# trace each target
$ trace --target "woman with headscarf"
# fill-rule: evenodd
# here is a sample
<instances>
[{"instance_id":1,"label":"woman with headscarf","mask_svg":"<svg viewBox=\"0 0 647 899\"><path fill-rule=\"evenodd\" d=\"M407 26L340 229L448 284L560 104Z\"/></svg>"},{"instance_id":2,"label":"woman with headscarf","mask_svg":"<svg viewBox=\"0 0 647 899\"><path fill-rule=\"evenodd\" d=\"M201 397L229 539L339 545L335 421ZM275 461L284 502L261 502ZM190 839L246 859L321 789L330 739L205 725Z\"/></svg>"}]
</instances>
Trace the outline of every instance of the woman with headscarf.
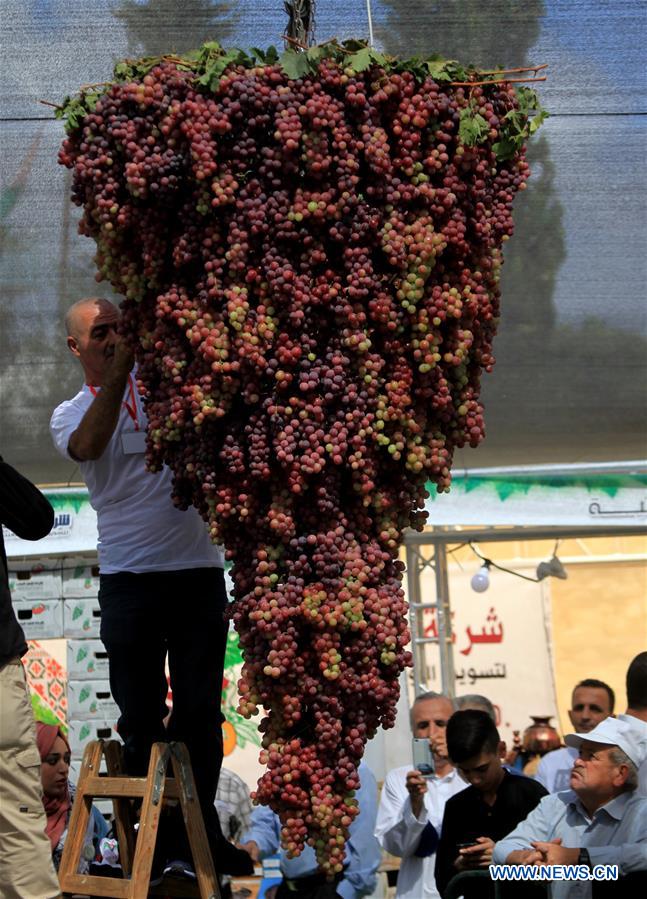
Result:
<instances>
[{"instance_id":1,"label":"woman with headscarf","mask_svg":"<svg viewBox=\"0 0 647 899\"><path fill-rule=\"evenodd\" d=\"M43 801L47 819L46 832L51 844L54 864L58 871L65 841L75 790L68 778L71 755L69 743L58 726L37 722L37 743L41 761L41 779L43 791ZM95 814L95 808L90 819L78 871L82 873L88 873L90 864L96 853L95 843L107 833L108 828L102 816Z\"/></svg>"}]
</instances>

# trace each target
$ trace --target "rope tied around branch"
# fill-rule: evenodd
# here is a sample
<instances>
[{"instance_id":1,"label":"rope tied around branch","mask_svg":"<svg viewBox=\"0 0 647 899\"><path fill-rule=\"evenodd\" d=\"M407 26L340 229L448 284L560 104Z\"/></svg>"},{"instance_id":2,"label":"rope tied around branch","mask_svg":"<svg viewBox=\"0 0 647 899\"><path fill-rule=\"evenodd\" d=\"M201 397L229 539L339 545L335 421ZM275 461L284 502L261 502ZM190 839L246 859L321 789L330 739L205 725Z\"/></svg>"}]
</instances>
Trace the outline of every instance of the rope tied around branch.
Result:
<instances>
[{"instance_id":1,"label":"rope tied around branch","mask_svg":"<svg viewBox=\"0 0 647 899\"><path fill-rule=\"evenodd\" d=\"M289 19L284 36L290 38L301 46L309 47L314 39L315 17L315 0L284 0L284 7L288 15Z\"/></svg>"}]
</instances>

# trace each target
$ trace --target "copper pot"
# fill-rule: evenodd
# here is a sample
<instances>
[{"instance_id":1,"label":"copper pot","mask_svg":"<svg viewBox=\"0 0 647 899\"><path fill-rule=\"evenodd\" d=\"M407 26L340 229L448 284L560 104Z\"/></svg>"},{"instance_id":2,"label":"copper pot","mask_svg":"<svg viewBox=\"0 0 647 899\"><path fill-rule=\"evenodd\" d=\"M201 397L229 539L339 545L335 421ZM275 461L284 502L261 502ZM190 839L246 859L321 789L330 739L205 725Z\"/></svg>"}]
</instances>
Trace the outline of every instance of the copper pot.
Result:
<instances>
[{"instance_id":1,"label":"copper pot","mask_svg":"<svg viewBox=\"0 0 647 899\"><path fill-rule=\"evenodd\" d=\"M523 741L523 748L524 752L542 755L562 746L560 737L557 731L550 723L552 716L531 716L533 723L524 730Z\"/></svg>"}]
</instances>

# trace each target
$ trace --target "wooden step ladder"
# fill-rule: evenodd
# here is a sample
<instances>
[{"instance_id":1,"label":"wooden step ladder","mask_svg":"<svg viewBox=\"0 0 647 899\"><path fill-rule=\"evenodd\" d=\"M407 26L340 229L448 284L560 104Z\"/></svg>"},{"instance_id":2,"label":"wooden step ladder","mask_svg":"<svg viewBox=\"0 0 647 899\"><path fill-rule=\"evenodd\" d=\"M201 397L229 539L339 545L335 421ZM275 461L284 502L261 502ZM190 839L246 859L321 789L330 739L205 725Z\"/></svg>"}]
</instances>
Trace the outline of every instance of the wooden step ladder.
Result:
<instances>
[{"instance_id":1,"label":"wooden step ladder","mask_svg":"<svg viewBox=\"0 0 647 899\"><path fill-rule=\"evenodd\" d=\"M220 893L199 802L197 796L188 752L184 743L153 743L147 777L129 777L124 772L122 749L120 742L97 740L89 743L85 749L59 872L60 887L64 896L74 895L104 897L119 899L147 899L148 895L195 897L199 899L220 899ZM155 887L150 887L150 877L162 806L168 800L179 801L193 858L197 883L168 879ZM91 812L93 798L112 798L123 878L77 874ZM139 826L136 833L132 799L142 800L138 818ZM106 759L107 776L100 775L102 756ZM173 778L166 775L169 760L172 766Z\"/></svg>"}]
</instances>

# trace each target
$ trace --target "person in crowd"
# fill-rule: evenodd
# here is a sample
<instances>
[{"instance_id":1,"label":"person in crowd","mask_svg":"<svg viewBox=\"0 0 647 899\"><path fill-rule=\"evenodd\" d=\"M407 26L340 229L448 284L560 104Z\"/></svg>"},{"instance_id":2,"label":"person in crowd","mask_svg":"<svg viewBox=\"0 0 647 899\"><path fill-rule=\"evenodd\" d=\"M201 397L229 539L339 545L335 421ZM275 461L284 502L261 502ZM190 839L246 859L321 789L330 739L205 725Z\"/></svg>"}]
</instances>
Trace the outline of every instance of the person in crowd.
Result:
<instances>
[{"instance_id":1,"label":"person in crowd","mask_svg":"<svg viewBox=\"0 0 647 899\"><path fill-rule=\"evenodd\" d=\"M234 772L222 766L220 772L215 802L224 835L226 839L233 843L238 843L243 835L250 827L253 808L249 789L246 783ZM227 875L220 877L221 899L227 899L232 895L231 880Z\"/></svg>"},{"instance_id":2,"label":"person in crowd","mask_svg":"<svg viewBox=\"0 0 647 899\"><path fill-rule=\"evenodd\" d=\"M609 883L614 895L628 896L641 895L647 879L647 799L637 794L638 769L647 757L647 744L627 722L609 716L586 734L568 734L565 742L579 751L571 772L569 790L550 794L510 833L494 845L493 858L494 864L525 865L581 865L593 871L597 865L618 865L619 881ZM555 881L551 883L551 899L573 899L592 895L590 882L578 880Z\"/></svg>"},{"instance_id":3,"label":"person in crowd","mask_svg":"<svg viewBox=\"0 0 647 899\"><path fill-rule=\"evenodd\" d=\"M497 716L495 708L492 702L485 696L478 694L465 694L454 699L454 708L457 710L480 710L487 713L496 726L497 723Z\"/></svg>"},{"instance_id":4,"label":"person in crowd","mask_svg":"<svg viewBox=\"0 0 647 899\"><path fill-rule=\"evenodd\" d=\"M0 457L0 867L3 899L51 899L61 894L45 830L46 820L42 803L38 753L32 707L21 658L28 649L23 631L16 618L10 595L7 560L2 530L4 525L22 539L39 540L46 536L53 526L54 514L52 506L37 488Z\"/></svg>"},{"instance_id":5,"label":"person in crowd","mask_svg":"<svg viewBox=\"0 0 647 899\"><path fill-rule=\"evenodd\" d=\"M626 676L627 712L618 716L619 720L629 723L638 733L640 738L647 739L647 651L638 654L630 664ZM639 793L647 797L647 760L642 763L639 772Z\"/></svg>"},{"instance_id":6,"label":"person in crowd","mask_svg":"<svg viewBox=\"0 0 647 899\"><path fill-rule=\"evenodd\" d=\"M49 425L54 442L61 455L78 464L98 519L100 576L101 638L108 652L111 690L121 712L117 728L124 742L126 771L134 776L146 774L152 742L168 740L184 741L188 749L209 840L219 872L245 875L253 871L247 854L239 851L223 837L214 803L223 754L221 696L227 625L224 619L226 596L222 550L211 543L207 529L194 507L182 512L172 502L172 474L167 467L153 474L145 468L146 414L134 380L133 355L118 333L119 310L106 299L87 298L75 303L66 314L67 345L83 369L84 383L77 395L55 408ZM178 812L169 831L169 857L178 858L178 846L189 852L183 825ZM165 730L167 684L164 666L167 653L174 708Z\"/></svg>"},{"instance_id":7,"label":"person in crowd","mask_svg":"<svg viewBox=\"0 0 647 899\"><path fill-rule=\"evenodd\" d=\"M353 820L349 828L349 839L346 845L346 860L343 873L330 882L318 867L313 847L307 846L298 857L289 858L280 846L281 825L278 816L270 809L264 806L256 806L252 812L251 826L242 837L242 846L255 862L279 852L282 881L272 892L265 892L266 899L360 899L371 894L376 887L376 873L381 860L381 853L379 845L373 834L375 826L377 802L377 787L374 775L366 763L362 762L359 767L360 786L356 793L359 813Z\"/></svg>"},{"instance_id":8,"label":"person in crowd","mask_svg":"<svg viewBox=\"0 0 647 899\"><path fill-rule=\"evenodd\" d=\"M541 798L547 794L545 789L533 779L508 772L502 765L505 748L494 722L486 711L469 709L456 711L449 720L446 733L449 758L463 779L470 784L466 789L449 798L446 802L438 847L436 851L435 876L437 888L443 897L451 879L460 872L481 869L487 871L495 841L506 835L535 808ZM494 896L494 885L485 879L461 885L461 891L467 899L487 899Z\"/></svg>"},{"instance_id":9,"label":"person in crowd","mask_svg":"<svg viewBox=\"0 0 647 899\"><path fill-rule=\"evenodd\" d=\"M572 694L571 707L568 713L572 725L576 733L586 734L614 712L615 698L614 692L609 685L600 680L589 678L579 682L575 687ZM571 771L578 752L574 747L565 746L550 752L543 756L538 765L535 777L550 793L568 789Z\"/></svg>"},{"instance_id":10,"label":"person in crowd","mask_svg":"<svg viewBox=\"0 0 647 899\"><path fill-rule=\"evenodd\" d=\"M253 805L251 801L250 791L245 781L234 772L223 767L220 772L215 802L218 810L224 835L229 840L233 842L239 842L242 834L250 828Z\"/></svg>"},{"instance_id":11,"label":"person in crowd","mask_svg":"<svg viewBox=\"0 0 647 899\"><path fill-rule=\"evenodd\" d=\"M58 726L37 722L37 742L41 763L41 778L44 809L47 817L46 832L49 839L55 867L58 871L67 835L69 821L75 794L75 786L68 780L71 753L68 741ZM91 863L97 856L100 840L107 834L109 829L105 820L98 810L93 806L82 852L78 872L84 874L89 873Z\"/></svg>"},{"instance_id":12,"label":"person in crowd","mask_svg":"<svg viewBox=\"0 0 647 899\"><path fill-rule=\"evenodd\" d=\"M402 859L399 872L396 899L435 899L439 896L434 877L435 855L445 804L448 798L467 787L449 760L446 739L447 723L454 710L452 701L442 694L428 692L416 697L411 710L411 726L414 737L429 739L436 773L427 777L407 765L388 771L381 795L377 818L376 835L383 848L388 852Z\"/></svg>"}]
</instances>

